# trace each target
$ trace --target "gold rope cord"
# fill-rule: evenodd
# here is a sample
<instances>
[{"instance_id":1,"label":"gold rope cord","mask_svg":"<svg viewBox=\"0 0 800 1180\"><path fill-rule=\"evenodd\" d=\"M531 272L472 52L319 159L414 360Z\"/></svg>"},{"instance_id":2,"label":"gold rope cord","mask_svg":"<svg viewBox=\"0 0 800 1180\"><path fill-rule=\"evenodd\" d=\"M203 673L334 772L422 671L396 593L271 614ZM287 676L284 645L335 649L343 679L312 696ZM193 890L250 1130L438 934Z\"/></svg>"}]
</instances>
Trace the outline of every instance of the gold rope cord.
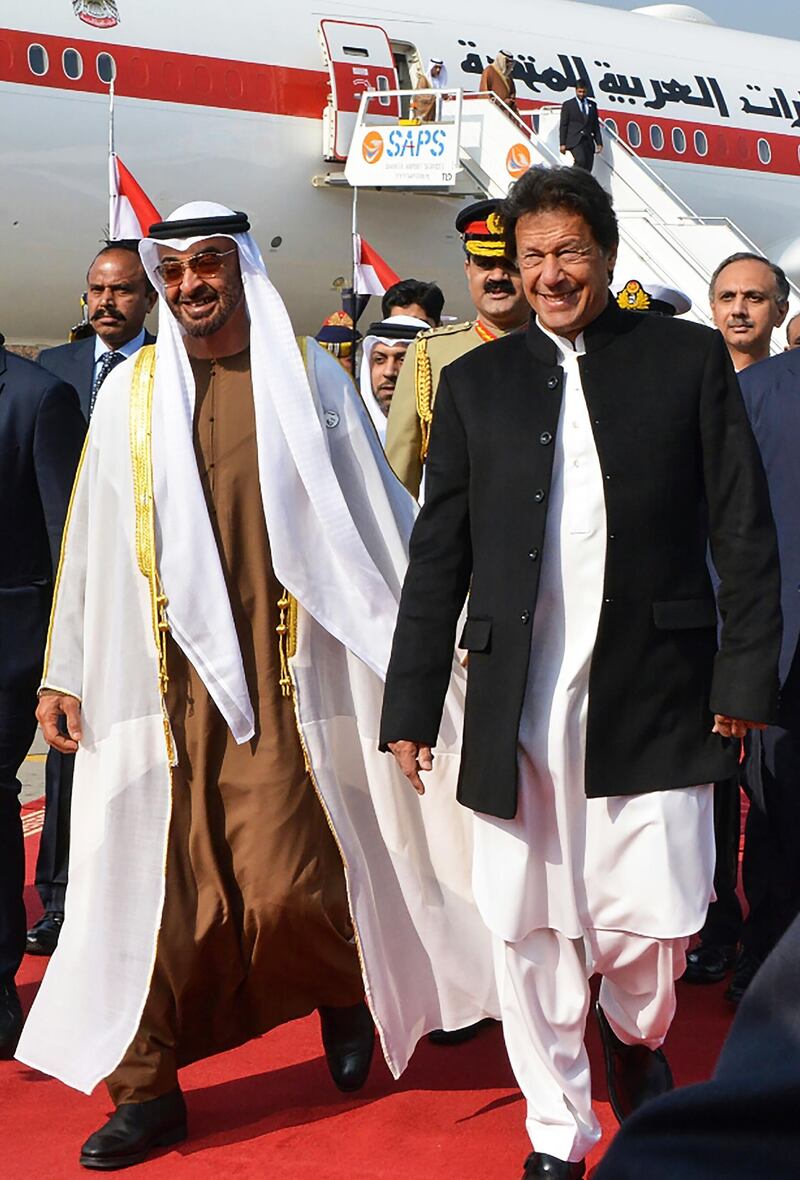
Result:
<instances>
[{"instance_id":1,"label":"gold rope cord","mask_svg":"<svg viewBox=\"0 0 800 1180\"><path fill-rule=\"evenodd\" d=\"M152 456L152 407L155 370L155 346L143 346L137 354L131 385L129 414L131 452L135 513L135 542L138 567L149 583L153 633L159 660L159 684L164 722L164 729L170 765L174 762L174 747L165 701L168 679L166 640L169 629L166 613L167 599L163 592L157 568Z\"/></svg>"},{"instance_id":2,"label":"gold rope cord","mask_svg":"<svg viewBox=\"0 0 800 1180\"><path fill-rule=\"evenodd\" d=\"M289 661L295 656L297 648L297 600L284 588L281 596L277 604L280 612L278 624L276 628L279 640L280 676L279 684L283 696L288 697L293 696L293 682L290 674Z\"/></svg>"},{"instance_id":3,"label":"gold rope cord","mask_svg":"<svg viewBox=\"0 0 800 1180\"><path fill-rule=\"evenodd\" d=\"M418 339L416 343L415 366L415 377L416 407L421 429L421 439L420 458L423 463L427 457L432 417L433 385L432 369L425 339Z\"/></svg>"}]
</instances>

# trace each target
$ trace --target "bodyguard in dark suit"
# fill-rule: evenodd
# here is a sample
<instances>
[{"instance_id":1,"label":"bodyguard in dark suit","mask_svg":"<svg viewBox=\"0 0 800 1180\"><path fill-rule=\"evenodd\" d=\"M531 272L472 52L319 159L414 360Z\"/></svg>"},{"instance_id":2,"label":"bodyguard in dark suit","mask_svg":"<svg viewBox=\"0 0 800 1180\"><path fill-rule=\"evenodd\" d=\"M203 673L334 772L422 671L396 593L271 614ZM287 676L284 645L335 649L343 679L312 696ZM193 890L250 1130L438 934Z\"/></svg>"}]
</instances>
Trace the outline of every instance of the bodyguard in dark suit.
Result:
<instances>
[{"instance_id":1,"label":"bodyguard in dark suit","mask_svg":"<svg viewBox=\"0 0 800 1180\"><path fill-rule=\"evenodd\" d=\"M581 169L532 170L513 189L503 209L509 252L519 262L525 294L536 313L526 332L511 335L446 366L439 385L430 446L426 502L415 526L386 685L381 736L417 790L438 734L460 612L469 590L468 615L460 645L470 651L459 799L477 812L476 847L491 840L506 852L472 870L478 904L499 942L504 1028L512 1065L528 1101L528 1129L535 1145L524 1177L582 1177L584 1155L600 1134L591 1109L587 1058L581 1044L592 964L602 975L599 1014L612 1106L620 1119L672 1083L660 1049L674 1011L674 978L682 971L688 936L702 924L714 870L710 785L736 766L739 735L776 718L780 618L777 550L764 474L725 345L719 334L695 324L622 312L607 295L619 236L608 196ZM597 630L565 680L584 621L569 593L583 561L595 566L601 564L586 595ZM714 596L705 560L709 540L721 580L719 596L724 625L718 649ZM553 692L537 696L542 660L553 662ZM626 874L618 867L636 846L646 848ZM510 896L510 879L524 879L527 895ZM539 904L544 920L518 921ZM554 656L548 636L566 627ZM703 866L689 897L683 881ZM524 744L537 724L539 745Z\"/></svg>"},{"instance_id":2,"label":"bodyguard in dark suit","mask_svg":"<svg viewBox=\"0 0 800 1180\"><path fill-rule=\"evenodd\" d=\"M142 266L135 243L111 243L96 256L87 273L87 300L89 321L94 331L91 337L42 351L39 356L39 364L72 385L79 395L83 415L89 422L96 398L105 378L113 367L155 339L144 327L145 317L152 308L156 297ZM47 756L45 779L46 803L45 818L36 870L36 883L45 911L44 915L28 933L27 953L49 955L55 949L63 920L69 848L69 827L74 755L65 755L51 748Z\"/></svg>"},{"instance_id":3,"label":"bodyguard in dark suit","mask_svg":"<svg viewBox=\"0 0 800 1180\"><path fill-rule=\"evenodd\" d=\"M592 172L595 154L602 149L602 143L597 106L593 99L589 98L586 84L579 82L576 86L576 97L567 101L561 106L560 129L560 150L563 155L569 150L573 155L575 165Z\"/></svg>"},{"instance_id":4,"label":"bodyguard in dark suit","mask_svg":"<svg viewBox=\"0 0 800 1180\"><path fill-rule=\"evenodd\" d=\"M53 586L68 503L85 430L75 390L35 365L6 351L0 335L0 1058L12 1056L21 1027L21 1012L13 981L25 948L24 856L17 773L30 747L35 731L36 692L42 667Z\"/></svg>"},{"instance_id":5,"label":"bodyguard in dark suit","mask_svg":"<svg viewBox=\"0 0 800 1180\"><path fill-rule=\"evenodd\" d=\"M741 932L742 957L754 973L800 911L800 656L797 649L800 636L800 380L800 356L792 351L745 368L739 375L741 391L766 472L773 515L776 523L781 569L781 601L783 616L783 638L780 657L781 702L778 723L751 739L746 771L751 804L748 815L743 872L749 911Z\"/></svg>"}]
</instances>

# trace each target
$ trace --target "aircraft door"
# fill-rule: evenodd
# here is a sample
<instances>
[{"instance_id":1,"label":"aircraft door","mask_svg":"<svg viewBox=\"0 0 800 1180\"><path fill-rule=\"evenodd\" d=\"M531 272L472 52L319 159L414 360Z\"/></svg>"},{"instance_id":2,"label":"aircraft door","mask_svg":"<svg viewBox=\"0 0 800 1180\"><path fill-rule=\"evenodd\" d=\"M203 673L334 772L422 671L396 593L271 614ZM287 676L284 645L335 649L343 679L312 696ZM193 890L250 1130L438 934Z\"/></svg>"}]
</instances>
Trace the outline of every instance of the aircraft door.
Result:
<instances>
[{"instance_id":1,"label":"aircraft door","mask_svg":"<svg viewBox=\"0 0 800 1180\"><path fill-rule=\"evenodd\" d=\"M365 90L388 91L399 89L399 82L391 45L385 31L381 26L324 19L319 23L320 35L330 77L332 120L330 131L330 141L325 154L341 161L347 158L361 98ZM399 101L395 98L375 99L374 108L389 116L400 117Z\"/></svg>"}]
</instances>

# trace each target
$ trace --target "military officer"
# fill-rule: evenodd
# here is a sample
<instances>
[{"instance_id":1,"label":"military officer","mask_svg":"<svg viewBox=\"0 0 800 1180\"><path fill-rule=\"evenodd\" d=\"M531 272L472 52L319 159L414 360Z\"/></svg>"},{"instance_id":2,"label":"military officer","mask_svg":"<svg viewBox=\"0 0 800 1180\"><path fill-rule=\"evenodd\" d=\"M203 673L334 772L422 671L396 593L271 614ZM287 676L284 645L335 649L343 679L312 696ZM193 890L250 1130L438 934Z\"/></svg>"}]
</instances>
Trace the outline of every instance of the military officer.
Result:
<instances>
[{"instance_id":1,"label":"military officer","mask_svg":"<svg viewBox=\"0 0 800 1180\"><path fill-rule=\"evenodd\" d=\"M498 214L499 200L489 199L469 205L459 213L455 225L462 238L465 255L465 272L469 293L478 314L473 321L450 325L421 333L409 347L393 398L387 425L386 452L392 468L411 494L419 498L433 407L440 374L443 367L476 347L520 327L527 321L529 310L522 291L518 268L506 257L504 231Z\"/></svg>"}]
</instances>

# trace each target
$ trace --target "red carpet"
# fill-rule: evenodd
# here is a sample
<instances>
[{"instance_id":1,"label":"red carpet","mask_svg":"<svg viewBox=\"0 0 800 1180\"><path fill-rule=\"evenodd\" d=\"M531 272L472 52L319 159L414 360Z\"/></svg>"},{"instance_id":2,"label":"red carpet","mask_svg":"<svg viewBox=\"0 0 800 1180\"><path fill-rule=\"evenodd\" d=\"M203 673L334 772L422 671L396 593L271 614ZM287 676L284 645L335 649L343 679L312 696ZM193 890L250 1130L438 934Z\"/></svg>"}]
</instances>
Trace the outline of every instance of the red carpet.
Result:
<instances>
[{"instance_id":1,"label":"red carpet","mask_svg":"<svg viewBox=\"0 0 800 1180\"><path fill-rule=\"evenodd\" d=\"M181 1074L189 1109L191 1139L125 1174L148 1180L182 1180L186 1178L294 1180L518 1180L529 1145L524 1132L524 1107L507 1064L499 1028L491 1029L463 1047L437 1048L424 1042L400 1083L393 1082L381 1058L376 1058L369 1083L355 1099L340 1095L330 1082L322 1056L316 1016L281 1028L242 1048L188 1068ZM14 1062L0 1062L0 1177L4 1180L69 1180L90 1175L76 1164L79 1145L103 1121L111 1106L103 1086L90 1099ZM721 985L705 988L680 986L678 1016L666 1046L678 1085L708 1077L731 1018ZM616 1127L607 1102L598 1036L590 1020L589 1045L595 1080L596 1107L606 1135L589 1160L597 1164ZM18 981L25 1006L31 1003L47 960L26 957ZM27 889L28 918L36 919L41 909L33 886ZM32 877L38 833L27 838L29 881Z\"/></svg>"}]
</instances>

